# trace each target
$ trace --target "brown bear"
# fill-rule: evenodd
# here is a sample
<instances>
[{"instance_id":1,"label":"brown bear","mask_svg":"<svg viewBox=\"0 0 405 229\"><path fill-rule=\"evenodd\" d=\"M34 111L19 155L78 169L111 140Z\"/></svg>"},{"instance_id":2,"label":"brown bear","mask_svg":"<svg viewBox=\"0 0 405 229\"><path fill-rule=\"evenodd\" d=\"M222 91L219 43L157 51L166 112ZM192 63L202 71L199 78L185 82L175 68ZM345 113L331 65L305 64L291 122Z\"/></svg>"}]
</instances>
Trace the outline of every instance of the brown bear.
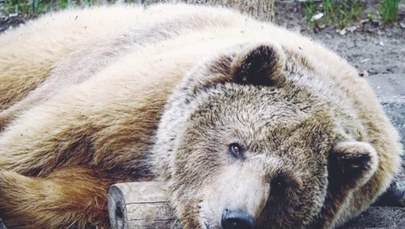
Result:
<instances>
[{"instance_id":1,"label":"brown bear","mask_svg":"<svg viewBox=\"0 0 405 229\"><path fill-rule=\"evenodd\" d=\"M274 228L332 228L342 224L365 209L388 187L399 167L402 150L397 132L388 121L369 86L345 60L313 41L274 25L257 21L229 10L181 5L156 5L146 9L129 6L119 6L67 11L48 15L0 35L0 216L9 228L109 228L106 194L110 185L117 182L155 180L167 181L171 203L183 228L187 229Z\"/></svg>"}]
</instances>

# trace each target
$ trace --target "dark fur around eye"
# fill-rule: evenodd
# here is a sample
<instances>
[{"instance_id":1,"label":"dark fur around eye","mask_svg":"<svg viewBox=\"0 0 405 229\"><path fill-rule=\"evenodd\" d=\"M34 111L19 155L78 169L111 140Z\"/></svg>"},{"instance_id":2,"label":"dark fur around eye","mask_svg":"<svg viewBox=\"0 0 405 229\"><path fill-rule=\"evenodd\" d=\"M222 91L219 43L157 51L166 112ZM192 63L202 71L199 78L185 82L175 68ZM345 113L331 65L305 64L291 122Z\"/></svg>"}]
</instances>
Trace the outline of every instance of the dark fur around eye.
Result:
<instances>
[{"instance_id":1,"label":"dark fur around eye","mask_svg":"<svg viewBox=\"0 0 405 229\"><path fill-rule=\"evenodd\" d=\"M289 183L288 178L283 175L279 175L272 179L272 180L270 184L270 196L275 197L279 197L284 195Z\"/></svg>"},{"instance_id":2,"label":"dark fur around eye","mask_svg":"<svg viewBox=\"0 0 405 229\"><path fill-rule=\"evenodd\" d=\"M228 150L229 152L233 157L237 159L242 160L244 159L244 151L243 147L242 147L237 143L232 143L228 145L229 149Z\"/></svg>"}]
</instances>

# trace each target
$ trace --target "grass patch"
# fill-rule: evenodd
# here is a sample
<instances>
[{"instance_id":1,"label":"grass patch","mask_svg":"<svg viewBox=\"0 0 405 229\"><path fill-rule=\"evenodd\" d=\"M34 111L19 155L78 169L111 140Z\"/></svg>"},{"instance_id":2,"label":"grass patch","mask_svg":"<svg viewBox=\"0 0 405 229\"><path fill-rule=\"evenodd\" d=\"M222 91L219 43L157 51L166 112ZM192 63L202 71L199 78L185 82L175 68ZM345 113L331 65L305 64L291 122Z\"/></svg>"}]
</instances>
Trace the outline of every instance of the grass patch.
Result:
<instances>
[{"instance_id":1,"label":"grass patch","mask_svg":"<svg viewBox=\"0 0 405 229\"><path fill-rule=\"evenodd\" d=\"M364 9L364 6L367 0L310 0L306 2L305 1L303 10L307 21L310 24L331 24L341 29L345 27L352 22L359 19ZM386 24L392 23L398 21L399 11L399 2L402 0L380 0L379 14L381 15L381 20ZM314 22L312 19L314 15L318 14L321 12L325 15L319 20ZM369 15L366 16L369 18Z\"/></svg>"},{"instance_id":2,"label":"grass patch","mask_svg":"<svg viewBox=\"0 0 405 229\"><path fill-rule=\"evenodd\" d=\"M6 13L10 14L29 15L36 15L52 11L62 10L63 9L77 7L87 7L95 5L99 5L112 4L116 2L116 0L5 0L5 9ZM125 3L144 2L148 0L125 0Z\"/></svg>"},{"instance_id":3,"label":"grass patch","mask_svg":"<svg viewBox=\"0 0 405 229\"><path fill-rule=\"evenodd\" d=\"M364 8L364 2L367 0L323 0L321 1L307 1L304 5L304 11L307 21L311 21L312 17L317 13L317 8L321 8L320 9L324 14L324 15L320 22L334 25L339 28L343 28L353 21L359 19L360 15Z\"/></svg>"},{"instance_id":4,"label":"grass patch","mask_svg":"<svg viewBox=\"0 0 405 229\"><path fill-rule=\"evenodd\" d=\"M52 10L52 3L56 3L55 1L27 0L5 0L5 9L6 13L14 14L31 15L36 15L38 14L47 12Z\"/></svg>"},{"instance_id":5,"label":"grass patch","mask_svg":"<svg viewBox=\"0 0 405 229\"><path fill-rule=\"evenodd\" d=\"M335 23L338 27L342 28L354 20L355 20L359 19L360 15L363 10L364 6L364 0L350 0L340 1L328 0L324 0L325 8L325 17L333 23Z\"/></svg>"},{"instance_id":6,"label":"grass patch","mask_svg":"<svg viewBox=\"0 0 405 229\"><path fill-rule=\"evenodd\" d=\"M304 3L303 8L307 23L312 24L331 24L336 26L339 28L343 28L353 21L358 19L364 8L364 3L368 0L309 0ZM37 15L51 11L55 11L72 7L86 7L94 5L111 4L118 0L4 0L4 11L9 14L32 15ZM384 23L391 23L398 20L398 9L400 0L380 0L380 14ZM146 4L153 2L157 2L157 0L124 0L128 3L134 2ZM322 19L315 21L311 20L313 16L321 12L325 14Z\"/></svg>"},{"instance_id":7,"label":"grass patch","mask_svg":"<svg viewBox=\"0 0 405 229\"><path fill-rule=\"evenodd\" d=\"M398 9L400 0L383 0L381 4L380 11L380 13L382 17L383 22L387 24L390 23L392 23L398 20Z\"/></svg>"},{"instance_id":8,"label":"grass patch","mask_svg":"<svg viewBox=\"0 0 405 229\"><path fill-rule=\"evenodd\" d=\"M317 4L313 1L306 1L308 2L304 2L304 12L306 20L307 23L311 23L312 21L313 16L317 13Z\"/></svg>"}]
</instances>

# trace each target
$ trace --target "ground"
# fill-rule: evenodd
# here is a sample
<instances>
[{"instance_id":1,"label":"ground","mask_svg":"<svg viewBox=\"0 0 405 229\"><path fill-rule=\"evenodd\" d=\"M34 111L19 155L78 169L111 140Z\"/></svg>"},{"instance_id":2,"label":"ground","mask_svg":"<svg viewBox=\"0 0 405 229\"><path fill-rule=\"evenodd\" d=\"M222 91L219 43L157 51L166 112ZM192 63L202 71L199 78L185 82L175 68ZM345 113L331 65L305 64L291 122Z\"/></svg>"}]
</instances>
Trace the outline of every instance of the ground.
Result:
<instances>
[{"instance_id":1,"label":"ground","mask_svg":"<svg viewBox=\"0 0 405 229\"><path fill-rule=\"evenodd\" d=\"M359 70L359 74L363 77L369 77L374 83L382 80L386 82L392 80L396 82L401 82L396 88L403 91L393 92L394 93L404 93L405 87L405 1L402 0L400 4L400 15L399 22L392 25L382 25L378 22L362 21L353 22L344 29L337 29L332 26L328 26L320 28L306 24L302 9L302 4L297 1L292 1L276 0L276 23L280 25L307 35L311 37L315 40L319 41L345 58ZM342 228L405 228L405 208L395 207L372 207L367 211L344 227ZM13 16L15 17L0 17L0 32L11 26L16 26L27 19L27 17ZM375 0L370 0L372 4L367 6L370 11L376 10ZM403 169L397 179L405 179L405 163L403 163ZM0 220L0 229L2 228Z\"/></svg>"},{"instance_id":2,"label":"ground","mask_svg":"<svg viewBox=\"0 0 405 229\"><path fill-rule=\"evenodd\" d=\"M292 1L276 1L276 23L282 26L302 33L310 36L315 40L322 42L328 47L347 59L351 63L361 72L367 71L368 75L381 75L393 73L405 74L405 63L404 59L405 51L405 0L402 0L400 4L400 11L399 22L392 25L380 25L381 21L373 21L361 20L350 23L343 31L334 27L329 25L322 29L317 28L312 25L308 25L305 21L305 17L302 11L303 6ZM374 7L368 6L370 11L378 7L374 5ZM375 2L375 0L370 0L369 2Z\"/></svg>"}]
</instances>

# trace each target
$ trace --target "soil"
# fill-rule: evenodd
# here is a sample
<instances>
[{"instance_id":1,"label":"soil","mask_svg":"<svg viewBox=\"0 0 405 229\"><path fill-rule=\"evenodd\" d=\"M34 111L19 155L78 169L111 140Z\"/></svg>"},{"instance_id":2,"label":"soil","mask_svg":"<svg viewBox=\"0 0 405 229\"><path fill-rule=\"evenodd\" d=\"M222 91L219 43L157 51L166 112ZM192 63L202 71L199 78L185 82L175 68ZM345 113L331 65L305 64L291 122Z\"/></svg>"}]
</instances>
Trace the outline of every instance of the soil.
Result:
<instances>
[{"instance_id":1,"label":"soil","mask_svg":"<svg viewBox=\"0 0 405 229\"><path fill-rule=\"evenodd\" d=\"M322 43L327 47L333 50L346 59L356 67L360 73L372 75L379 74L389 74L394 73L401 74L405 73L405 0L400 1L400 9L399 22L392 25L388 25L384 26L378 17L373 21L368 20L366 15L362 16L366 19L360 19L353 22L343 29L337 29L336 27L329 25L312 26L307 23L303 11L303 4L295 1L290 1L276 0L276 16L275 23L309 36ZM366 10L364 14L371 13L378 15L378 1L374 0L367 1Z\"/></svg>"},{"instance_id":2,"label":"soil","mask_svg":"<svg viewBox=\"0 0 405 229\"><path fill-rule=\"evenodd\" d=\"M367 1L366 9L362 16L363 20L360 19L348 25L342 30L330 25L310 25L306 22L303 10L303 3L295 0L276 0L276 14L275 23L279 25L299 32L308 36L330 48L346 59L356 67L363 78L372 75L377 75L383 77L392 74L396 74L405 75L405 0L401 0L400 5L400 9L399 22L392 25L383 25L378 17L372 21L367 19L366 15L370 13L378 16L378 0L371 0ZM401 207L373 207L342 228L405 228L405 208ZM21 16L3 17L0 16L0 33L8 28L17 26L30 18ZM401 180L405 179L405 163L403 163L403 170L399 176Z\"/></svg>"}]
</instances>

